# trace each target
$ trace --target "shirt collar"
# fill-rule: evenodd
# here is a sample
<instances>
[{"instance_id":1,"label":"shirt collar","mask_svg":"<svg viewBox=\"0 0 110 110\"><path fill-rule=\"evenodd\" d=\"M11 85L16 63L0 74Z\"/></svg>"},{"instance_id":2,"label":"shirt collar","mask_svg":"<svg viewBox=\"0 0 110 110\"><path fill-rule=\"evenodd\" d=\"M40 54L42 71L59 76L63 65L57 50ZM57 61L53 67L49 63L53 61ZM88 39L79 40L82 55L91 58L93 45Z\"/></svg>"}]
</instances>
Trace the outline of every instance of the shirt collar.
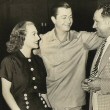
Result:
<instances>
[{"instance_id":1,"label":"shirt collar","mask_svg":"<svg viewBox=\"0 0 110 110\"><path fill-rule=\"evenodd\" d=\"M107 39L107 41L110 45L110 35Z\"/></svg>"},{"instance_id":2,"label":"shirt collar","mask_svg":"<svg viewBox=\"0 0 110 110\"><path fill-rule=\"evenodd\" d=\"M33 54L34 53L31 53L31 57L30 58L26 58L20 50L19 50L14 53L15 55L16 56L23 59L28 59L32 58Z\"/></svg>"},{"instance_id":3,"label":"shirt collar","mask_svg":"<svg viewBox=\"0 0 110 110\"><path fill-rule=\"evenodd\" d=\"M55 40L59 40L57 41L61 42L58 38L57 37L55 33L55 28L52 30L53 34L53 39ZM70 41L70 32L68 32L68 34L65 40L63 41L62 42L69 41Z\"/></svg>"}]
</instances>

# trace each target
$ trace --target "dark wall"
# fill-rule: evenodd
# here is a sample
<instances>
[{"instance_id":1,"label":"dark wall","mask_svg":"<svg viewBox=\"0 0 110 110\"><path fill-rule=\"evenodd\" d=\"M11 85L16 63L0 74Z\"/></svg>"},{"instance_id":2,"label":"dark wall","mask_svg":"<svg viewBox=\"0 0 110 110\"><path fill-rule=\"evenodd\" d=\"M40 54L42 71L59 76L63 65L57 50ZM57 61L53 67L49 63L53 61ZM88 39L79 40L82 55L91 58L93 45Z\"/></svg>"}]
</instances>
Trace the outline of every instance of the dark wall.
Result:
<instances>
[{"instance_id":1,"label":"dark wall","mask_svg":"<svg viewBox=\"0 0 110 110\"><path fill-rule=\"evenodd\" d=\"M50 19L49 12L51 8L51 7L55 2L62 1L60 0L0 0L0 61L8 54L6 51L6 46L5 44L7 40L8 40L12 29L13 29L14 25L23 20L28 20L32 21L36 24L37 28L40 33L44 33L53 28L53 25ZM97 4L97 0L64 0L67 2L72 6L73 12L73 18L74 22L72 26L72 29L74 29L78 31L82 30L93 31L95 31L92 29L93 21L93 14L96 8ZM87 73L90 73L89 72L93 57L95 53L94 51L90 51L87 66ZM8 108L5 102L2 98L1 94L1 90L0 92L0 110L8 110ZM87 74L88 77L89 74ZM87 110L89 109L84 109Z\"/></svg>"},{"instance_id":2,"label":"dark wall","mask_svg":"<svg viewBox=\"0 0 110 110\"><path fill-rule=\"evenodd\" d=\"M24 20L28 20L32 21L36 24L37 28L40 33L44 33L53 28L53 25L50 19L49 13L50 11L51 6L56 2L60 1L62 0L15 0L0 0L0 45L1 51L5 54L3 54L4 56L8 54L6 52L6 48L5 44L8 39L9 39L9 34L10 36L11 31L15 25L16 24L20 21ZM93 31L92 27L93 23L93 14L96 8L97 4L97 0L64 0L67 2L72 6L73 12L73 17L74 23L73 21L72 29L74 29L78 31L81 30ZM2 58L1 55L0 57Z\"/></svg>"}]
</instances>

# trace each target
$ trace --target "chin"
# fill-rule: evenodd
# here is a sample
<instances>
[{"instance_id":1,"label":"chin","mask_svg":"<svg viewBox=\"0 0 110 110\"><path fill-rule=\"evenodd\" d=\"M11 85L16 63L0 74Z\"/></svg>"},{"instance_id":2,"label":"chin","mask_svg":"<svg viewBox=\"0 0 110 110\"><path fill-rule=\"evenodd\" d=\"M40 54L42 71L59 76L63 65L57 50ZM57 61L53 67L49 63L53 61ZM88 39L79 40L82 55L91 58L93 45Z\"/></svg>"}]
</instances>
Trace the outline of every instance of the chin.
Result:
<instances>
[{"instance_id":1,"label":"chin","mask_svg":"<svg viewBox=\"0 0 110 110\"><path fill-rule=\"evenodd\" d=\"M70 31L70 28L66 29L64 30L66 31Z\"/></svg>"},{"instance_id":2,"label":"chin","mask_svg":"<svg viewBox=\"0 0 110 110\"><path fill-rule=\"evenodd\" d=\"M39 47L37 46L33 46L34 49L37 49Z\"/></svg>"},{"instance_id":3,"label":"chin","mask_svg":"<svg viewBox=\"0 0 110 110\"><path fill-rule=\"evenodd\" d=\"M37 49L38 49L38 46L34 47Z\"/></svg>"},{"instance_id":4,"label":"chin","mask_svg":"<svg viewBox=\"0 0 110 110\"><path fill-rule=\"evenodd\" d=\"M102 34L98 32L96 32L98 36L102 37Z\"/></svg>"},{"instance_id":5,"label":"chin","mask_svg":"<svg viewBox=\"0 0 110 110\"><path fill-rule=\"evenodd\" d=\"M106 38L100 33L97 33L98 36L102 38Z\"/></svg>"},{"instance_id":6,"label":"chin","mask_svg":"<svg viewBox=\"0 0 110 110\"><path fill-rule=\"evenodd\" d=\"M101 35L97 35L102 38L107 38Z\"/></svg>"}]
</instances>

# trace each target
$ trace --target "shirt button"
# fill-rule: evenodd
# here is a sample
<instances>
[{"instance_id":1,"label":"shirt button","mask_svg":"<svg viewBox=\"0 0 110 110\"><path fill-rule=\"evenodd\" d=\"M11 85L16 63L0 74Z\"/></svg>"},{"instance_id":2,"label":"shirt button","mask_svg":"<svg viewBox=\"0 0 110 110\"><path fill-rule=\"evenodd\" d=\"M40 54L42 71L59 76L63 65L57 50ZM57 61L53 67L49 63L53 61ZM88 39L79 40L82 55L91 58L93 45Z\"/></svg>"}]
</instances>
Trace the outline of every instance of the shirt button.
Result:
<instances>
[{"instance_id":1,"label":"shirt button","mask_svg":"<svg viewBox=\"0 0 110 110\"><path fill-rule=\"evenodd\" d=\"M46 108L47 108L47 105L43 106Z\"/></svg>"},{"instance_id":2,"label":"shirt button","mask_svg":"<svg viewBox=\"0 0 110 110\"><path fill-rule=\"evenodd\" d=\"M37 78L33 77L32 76L32 80L35 80Z\"/></svg>"},{"instance_id":3,"label":"shirt button","mask_svg":"<svg viewBox=\"0 0 110 110\"><path fill-rule=\"evenodd\" d=\"M43 104L45 104L45 101L43 101Z\"/></svg>"},{"instance_id":4,"label":"shirt button","mask_svg":"<svg viewBox=\"0 0 110 110\"><path fill-rule=\"evenodd\" d=\"M34 86L34 89L37 89L37 86Z\"/></svg>"},{"instance_id":5,"label":"shirt button","mask_svg":"<svg viewBox=\"0 0 110 110\"><path fill-rule=\"evenodd\" d=\"M27 97L27 94L25 92L24 97Z\"/></svg>"},{"instance_id":6,"label":"shirt button","mask_svg":"<svg viewBox=\"0 0 110 110\"><path fill-rule=\"evenodd\" d=\"M34 71L34 68L30 68L31 71Z\"/></svg>"},{"instance_id":7,"label":"shirt button","mask_svg":"<svg viewBox=\"0 0 110 110\"><path fill-rule=\"evenodd\" d=\"M43 98L40 99L43 100Z\"/></svg>"},{"instance_id":8,"label":"shirt button","mask_svg":"<svg viewBox=\"0 0 110 110\"><path fill-rule=\"evenodd\" d=\"M29 103L27 100L26 102L27 106Z\"/></svg>"},{"instance_id":9,"label":"shirt button","mask_svg":"<svg viewBox=\"0 0 110 110\"><path fill-rule=\"evenodd\" d=\"M27 100L27 97L24 97L24 100Z\"/></svg>"},{"instance_id":10,"label":"shirt button","mask_svg":"<svg viewBox=\"0 0 110 110\"><path fill-rule=\"evenodd\" d=\"M29 109L29 106L26 106L27 109Z\"/></svg>"},{"instance_id":11,"label":"shirt button","mask_svg":"<svg viewBox=\"0 0 110 110\"><path fill-rule=\"evenodd\" d=\"M31 62L31 59L28 59L28 62Z\"/></svg>"}]
</instances>

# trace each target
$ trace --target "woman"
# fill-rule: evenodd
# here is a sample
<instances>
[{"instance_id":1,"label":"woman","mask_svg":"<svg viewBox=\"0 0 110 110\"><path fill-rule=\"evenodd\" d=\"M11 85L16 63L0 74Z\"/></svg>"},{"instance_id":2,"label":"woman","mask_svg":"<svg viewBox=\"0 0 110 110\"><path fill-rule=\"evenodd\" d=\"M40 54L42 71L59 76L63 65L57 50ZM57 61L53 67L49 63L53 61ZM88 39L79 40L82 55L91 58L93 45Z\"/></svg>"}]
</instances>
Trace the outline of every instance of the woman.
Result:
<instances>
[{"instance_id":1,"label":"woman","mask_svg":"<svg viewBox=\"0 0 110 110\"><path fill-rule=\"evenodd\" d=\"M46 71L44 67L43 63L40 57L38 56L34 56L32 53L32 49L38 48L38 44L39 38L37 30L32 22L28 21L23 21L25 22L21 22L15 26L11 33L9 42L7 42L7 51L12 54L3 59L3 60L1 64L0 74L2 83L2 93L4 98L11 109L12 110L28 110L26 109L33 110L47 110L51 109L46 94Z\"/></svg>"}]
</instances>

